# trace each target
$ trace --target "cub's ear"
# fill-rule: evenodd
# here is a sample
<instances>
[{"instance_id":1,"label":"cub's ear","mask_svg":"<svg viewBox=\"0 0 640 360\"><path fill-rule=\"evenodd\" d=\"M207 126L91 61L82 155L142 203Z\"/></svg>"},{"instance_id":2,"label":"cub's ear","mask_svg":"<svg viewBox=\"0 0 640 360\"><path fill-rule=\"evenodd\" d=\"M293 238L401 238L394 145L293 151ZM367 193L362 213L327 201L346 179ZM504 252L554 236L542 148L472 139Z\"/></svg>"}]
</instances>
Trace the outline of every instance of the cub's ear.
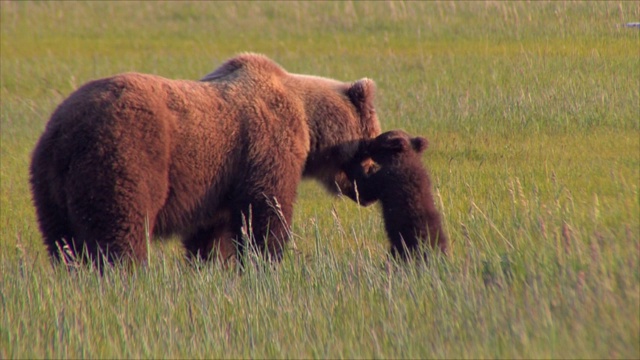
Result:
<instances>
[{"instance_id":1,"label":"cub's ear","mask_svg":"<svg viewBox=\"0 0 640 360\"><path fill-rule=\"evenodd\" d=\"M417 153L421 153L425 151L428 148L429 144L427 139L423 137L414 137L416 138L411 139L411 141L413 148Z\"/></svg>"},{"instance_id":2,"label":"cub's ear","mask_svg":"<svg viewBox=\"0 0 640 360\"><path fill-rule=\"evenodd\" d=\"M374 106L374 100L376 88L374 81L366 77L355 82L346 90L346 94L354 105L360 114L364 115L375 111Z\"/></svg>"},{"instance_id":3,"label":"cub's ear","mask_svg":"<svg viewBox=\"0 0 640 360\"><path fill-rule=\"evenodd\" d=\"M401 137L390 137L380 144L380 148L386 151L401 152L408 151L410 146L408 139Z\"/></svg>"}]
</instances>

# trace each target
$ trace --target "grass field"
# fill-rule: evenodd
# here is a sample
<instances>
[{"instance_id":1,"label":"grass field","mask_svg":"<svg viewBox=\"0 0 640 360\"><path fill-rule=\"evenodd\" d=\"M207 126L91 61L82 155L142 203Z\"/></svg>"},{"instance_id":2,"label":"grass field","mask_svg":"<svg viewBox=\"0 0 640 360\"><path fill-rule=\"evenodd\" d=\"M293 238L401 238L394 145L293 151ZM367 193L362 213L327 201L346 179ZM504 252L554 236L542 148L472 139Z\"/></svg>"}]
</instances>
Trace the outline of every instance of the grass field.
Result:
<instances>
[{"instance_id":1,"label":"grass field","mask_svg":"<svg viewBox=\"0 0 640 360\"><path fill-rule=\"evenodd\" d=\"M623 25L640 19L639 2L341 2L229 3L207 2L0 2L1 7L0 100L0 358L177 358L309 358L640 358L640 30ZM348 200L328 197L316 183L304 182L300 189L293 223L294 241L282 265L239 275L213 266L193 267L185 263L177 240L153 244L150 265L127 272L116 267L101 277L88 268L70 274L49 266L31 205L27 173L30 153L51 112L68 94L87 81L125 71L148 72L171 78L197 79L241 51L263 52L293 72L325 76L347 81L370 76L378 85L377 109L384 130L399 128L430 138L431 147L424 156L452 244L452 257L427 267L395 267L385 261L387 245L378 208L360 208Z\"/></svg>"}]
</instances>

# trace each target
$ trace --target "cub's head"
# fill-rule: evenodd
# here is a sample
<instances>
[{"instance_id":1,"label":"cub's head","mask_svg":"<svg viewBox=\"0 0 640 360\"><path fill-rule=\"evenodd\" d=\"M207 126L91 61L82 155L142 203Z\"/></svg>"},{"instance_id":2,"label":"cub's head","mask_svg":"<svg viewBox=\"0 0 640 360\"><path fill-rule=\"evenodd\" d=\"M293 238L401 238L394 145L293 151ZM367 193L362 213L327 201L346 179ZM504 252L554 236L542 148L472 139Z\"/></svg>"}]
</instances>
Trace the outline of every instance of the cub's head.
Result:
<instances>
[{"instance_id":1,"label":"cub's head","mask_svg":"<svg viewBox=\"0 0 640 360\"><path fill-rule=\"evenodd\" d=\"M424 152L428 147L428 140L423 137L413 137L407 133L401 130L394 130L383 133L369 142L363 151L365 156L372 158L374 162L380 163L386 160L400 156L414 155L418 156Z\"/></svg>"},{"instance_id":2,"label":"cub's head","mask_svg":"<svg viewBox=\"0 0 640 360\"><path fill-rule=\"evenodd\" d=\"M422 169L421 154L428 148L428 140L422 137L413 137L401 130L393 130L382 134L372 139L360 141L358 151L351 161L343 168L346 175L351 183L365 181L381 170L382 177L395 176L401 176L406 172L412 173L417 169ZM379 198L371 193L357 194L354 185L352 193L345 193L350 197L357 198L361 205L369 205ZM377 174L377 179L381 179Z\"/></svg>"}]
</instances>

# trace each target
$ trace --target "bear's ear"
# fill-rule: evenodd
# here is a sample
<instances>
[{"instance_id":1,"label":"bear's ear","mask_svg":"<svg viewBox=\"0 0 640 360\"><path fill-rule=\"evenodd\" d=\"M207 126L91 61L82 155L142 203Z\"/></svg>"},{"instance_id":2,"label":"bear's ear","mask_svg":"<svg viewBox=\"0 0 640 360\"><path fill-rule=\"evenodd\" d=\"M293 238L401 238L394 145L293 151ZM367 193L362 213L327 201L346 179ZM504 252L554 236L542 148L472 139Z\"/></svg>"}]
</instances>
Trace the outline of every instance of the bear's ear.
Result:
<instances>
[{"instance_id":1,"label":"bear's ear","mask_svg":"<svg viewBox=\"0 0 640 360\"><path fill-rule=\"evenodd\" d=\"M425 151L428 148L429 144L427 139L423 137L416 137L411 140L414 149L417 153L421 153Z\"/></svg>"},{"instance_id":2,"label":"bear's ear","mask_svg":"<svg viewBox=\"0 0 640 360\"><path fill-rule=\"evenodd\" d=\"M364 78L355 82L346 90L346 94L354 105L359 113L366 116L370 113L375 111L373 103L374 103L375 91L376 86L373 80L366 78Z\"/></svg>"}]
</instances>

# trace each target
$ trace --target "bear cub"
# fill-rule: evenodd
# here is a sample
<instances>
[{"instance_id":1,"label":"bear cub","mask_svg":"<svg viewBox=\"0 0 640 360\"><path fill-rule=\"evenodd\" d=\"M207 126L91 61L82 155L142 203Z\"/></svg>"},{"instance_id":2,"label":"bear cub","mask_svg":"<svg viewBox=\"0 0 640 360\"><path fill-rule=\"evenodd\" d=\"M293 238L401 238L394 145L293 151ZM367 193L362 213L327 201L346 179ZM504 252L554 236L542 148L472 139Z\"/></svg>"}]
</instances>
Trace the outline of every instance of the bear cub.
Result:
<instances>
[{"instance_id":1,"label":"bear cub","mask_svg":"<svg viewBox=\"0 0 640 360\"><path fill-rule=\"evenodd\" d=\"M401 129L386 132L371 140L363 140L358 153L348 165L345 171L350 181L354 182L361 202L366 204L378 200L382 207L385 229L391 244L391 255L403 260L422 255L423 244L427 243L431 247L439 250L446 255L448 251L448 240L442 226L441 219L434 202L428 173L421 161L421 155L428 146L428 140L422 137L412 137Z\"/></svg>"}]
</instances>

